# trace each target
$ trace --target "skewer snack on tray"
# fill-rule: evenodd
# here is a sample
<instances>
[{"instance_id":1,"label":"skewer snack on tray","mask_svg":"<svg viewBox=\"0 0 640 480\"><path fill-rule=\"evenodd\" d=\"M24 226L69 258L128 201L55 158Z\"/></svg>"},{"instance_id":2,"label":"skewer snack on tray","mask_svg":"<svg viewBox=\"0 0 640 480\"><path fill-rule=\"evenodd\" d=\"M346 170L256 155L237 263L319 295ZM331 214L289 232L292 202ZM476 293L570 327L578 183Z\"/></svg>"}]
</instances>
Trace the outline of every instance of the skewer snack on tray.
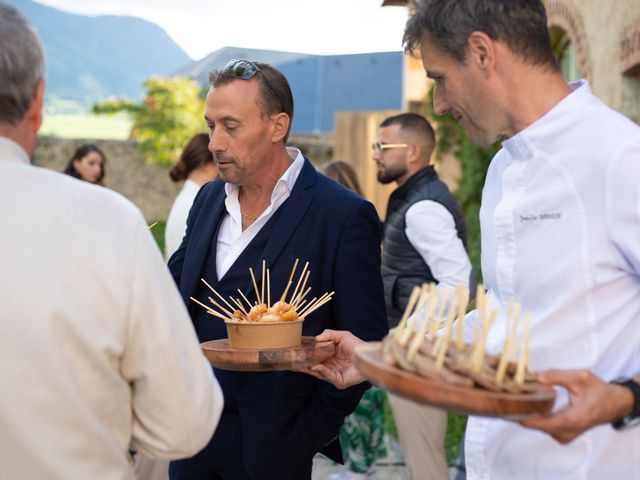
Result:
<instances>
[{"instance_id":1,"label":"skewer snack on tray","mask_svg":"<svg viewBox=\"0 0 640 480\"><path fill-rule=\"evenodd\" d=\"M387 364L419 375L428 379L441 381L456 386L517 394L536 392L539 388L535 375L527 370L529 332L531 317L530 313L525 314L521 345L517 348L517 337L522 307L514 301L509 302L507 310L507 328L502 353L498 355L486 354L487 336L498 313L498 309L492 309L483 287L479 286L476 296L477 322L472 343L464 343L462 337L464 317L470 293L465 287L459 286L452 295L450 291L427 284L414 288L405 311L397 328L384 339L382 345L383 359ZM519 351L517 362L513 360Z\"/></svg>"},{"instance_id":2,"label":"skewer snack on tray","mask_svg":"<svg viewBox=\"0 0 640 480\"><path fill-rule=\"evenodd\" d=\"M214 296L208 296L210 306L192 297L191 300L206 309L209 314L230 323L260 322L267 323L303 320L314 311L327 303L332 299L334 292L326 293L309 301L306 300L312 288L307 286L310 274L308 269L309 263L305 263L296 283L293 292L289 295L290 289L293 285L295 275L300 259L296 259L288 281L279 299L272 303L271 286L270 272L266 265L266 260L262 261L261 283L259 289L253 269L249 267L249 272L254 289L256 300L252 303L242 291L238 290L239 297L230 296L226 299L204 279L200 279L210 290Z\"/></svg>"}]
</instances>

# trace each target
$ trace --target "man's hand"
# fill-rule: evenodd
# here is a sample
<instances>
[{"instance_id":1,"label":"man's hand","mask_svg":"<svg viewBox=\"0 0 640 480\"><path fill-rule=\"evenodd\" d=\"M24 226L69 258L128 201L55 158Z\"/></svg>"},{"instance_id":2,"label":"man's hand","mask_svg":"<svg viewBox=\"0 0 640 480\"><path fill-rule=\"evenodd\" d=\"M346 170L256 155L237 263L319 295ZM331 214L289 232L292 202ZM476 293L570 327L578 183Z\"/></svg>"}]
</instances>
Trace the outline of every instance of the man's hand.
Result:
<instances>
[{"instance_id":1,"label":"man's hand","mask_svg":"<svg viewBox=\"0 0 640 480\"><path fill-rule=\"evenodd\" d=\"M323 362L301 371L331 383L338 389L344 389L365 381L365 379L357 369L354 364L355 355L354 350L356 345L366 343L347 331L343 331L325 330L319 335L315 337L316 342L331 341L335 342L335 354Z\"/></svg>"},{"instance_id":2,"label":"man's hand","mask_svg":"<svg viewBox=\"0 0 640 480\"><path fill-rule=\"evenodd\" d=\"M569 405L559 411L552 414L521 421L520 424L526 427L540 430L547 433L559 442L565 444L570 442L589 429L597 425L617 420L630 412L633 405L633 395L626 388L613 384L609 384L604 382L587 370L549 370L538 374L541 382L563 386L569 391Z\"/></svg>"}]
</instances>

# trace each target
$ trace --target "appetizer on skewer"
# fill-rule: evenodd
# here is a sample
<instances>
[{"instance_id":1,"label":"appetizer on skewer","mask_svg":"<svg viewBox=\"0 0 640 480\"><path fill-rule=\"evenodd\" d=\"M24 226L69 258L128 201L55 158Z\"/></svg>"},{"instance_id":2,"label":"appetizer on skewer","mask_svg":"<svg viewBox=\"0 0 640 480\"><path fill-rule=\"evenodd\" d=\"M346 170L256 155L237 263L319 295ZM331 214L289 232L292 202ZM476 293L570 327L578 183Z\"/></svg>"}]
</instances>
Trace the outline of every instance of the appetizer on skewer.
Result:
<instances>
[{"instance_id":1,"label":"appetizer on skewer","mask_svg":"<svg viewBox=\"0 0 640 480\"><path fill-rule=\"evenodd\" d=\"M454 385L470 388L476 387L498 392L519 393L528 393L536 391L536 376L527 370L528 356L528 342L531 314L526 313L519 358L517 364L510 359L516 355L516 340L521 311L520 305L510 301L507 310L507 328L502 355L492 355L485 353L488 333L499 311L490 308L484 287L479 286L476 297L478 318L471 343L465 344L462 338L464 317L469 297L469 290L459 286L451 300L449 290L439 290L433 283L414 288L403 316L396 330L388 335L383 342L383 355L386 363L428 378L439 380ZM452 338L455 330L457 338Z\"/></svg>"}]
</instances>

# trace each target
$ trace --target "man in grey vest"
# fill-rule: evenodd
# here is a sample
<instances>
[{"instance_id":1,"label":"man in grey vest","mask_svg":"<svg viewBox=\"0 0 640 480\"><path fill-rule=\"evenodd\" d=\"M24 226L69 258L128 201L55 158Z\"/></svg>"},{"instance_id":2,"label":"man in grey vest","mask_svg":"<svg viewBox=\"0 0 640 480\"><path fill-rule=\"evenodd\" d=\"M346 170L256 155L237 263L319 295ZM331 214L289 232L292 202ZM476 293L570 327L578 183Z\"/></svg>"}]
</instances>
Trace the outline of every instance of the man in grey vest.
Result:
<instances>
[{"instance_id":1,"label":"man in grey vest","mask_svg":"<svg viewBox=\"0 0 640 480\"><path fill-rule=\"evenodd\" d=\"M466 250L466 226L461 208L445 184L441 182L430 160L435 144L434 130L425 118L412 112L386 118L380 125L378 139L373 146L373 159L377 165L378 182L385 184L396 182L398 188L390 195L384 228L382 267L387 313L390 329L396 326L407 304L412 288L425 282L434 282L444 287L454 289L461 284L468 286L471 276L471 266ZM390 400L407 466L412 478L447 479L448 471L444 450L447 416L444 410L420 405L389 393Z\"/></svg>"}]
</instances>

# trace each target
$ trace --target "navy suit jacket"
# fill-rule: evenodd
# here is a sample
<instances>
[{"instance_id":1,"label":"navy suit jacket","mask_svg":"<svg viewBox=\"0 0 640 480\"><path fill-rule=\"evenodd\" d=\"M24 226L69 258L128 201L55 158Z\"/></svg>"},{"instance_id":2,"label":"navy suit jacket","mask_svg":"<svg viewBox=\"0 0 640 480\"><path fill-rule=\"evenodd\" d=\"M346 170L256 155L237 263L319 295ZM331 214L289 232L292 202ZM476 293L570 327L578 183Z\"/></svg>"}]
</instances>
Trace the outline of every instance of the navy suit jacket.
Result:
<instances>
[{"instance_id":1,"label":"navy suit jacket","mask_svg":"<svg viewBox=\"0 0 640 480\"><path fill-rule=\"evenodd\" d=\"M372 205L354 193L321 174L306 160L288 199L280 208L271 233L254 263L247 263L246 253L255 247L251 242L223 278L206 278L215 288L230 293L239 288L250 298L255 298L248 268L261 273L261 260L265 259L271 275L271 298L279 298L287 282L295 259L300 258L298 275L305 262L309 262L310 277L307 285L314 288L308 298L335 290L332 301L314 312L303 322L303 335L314 336L326 329L347 330L364 340L379 340L388 332L380 268L380 230L378 217ZM255 478L288 478L300 459L307 460L320 450L338 462L342 460L336 438L345 416L352 412L368 385L364 384L341 391L311 376L295 372L246 373L214 370L225 395L225 409L235 410L240 418L243 462L248 473ZM215 262L215 238L221 219L226 212L224 183L219 180L204 186L196 197L188 218L186 233L181 246L169 261L169 267L192 316L199 306L188 300L197 291L206 262ZM194 322L200 341L227 338L224 322L213 317ZM226 278L242 278L241 285L229 285ZM215 436L214 441L225 441Z\"/></svg>"}]
</instances>

